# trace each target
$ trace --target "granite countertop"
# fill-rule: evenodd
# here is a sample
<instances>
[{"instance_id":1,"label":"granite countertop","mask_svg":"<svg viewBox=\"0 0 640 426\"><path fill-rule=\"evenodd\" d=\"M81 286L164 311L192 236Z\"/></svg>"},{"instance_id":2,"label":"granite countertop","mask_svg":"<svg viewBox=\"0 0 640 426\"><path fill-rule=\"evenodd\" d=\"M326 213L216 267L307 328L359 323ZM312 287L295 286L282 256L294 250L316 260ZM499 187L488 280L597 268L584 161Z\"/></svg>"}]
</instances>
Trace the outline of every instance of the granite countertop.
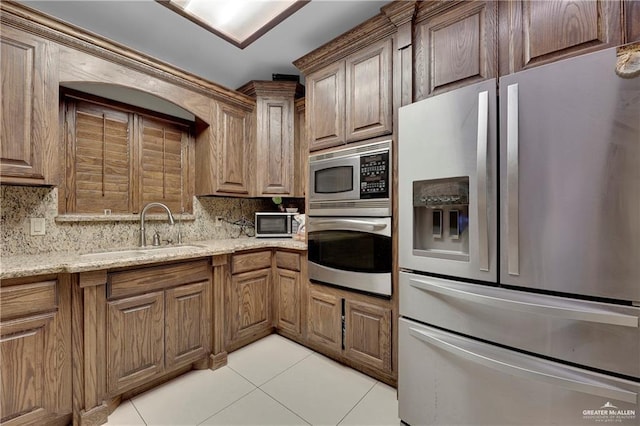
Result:
<instances>
[{"instance_id":1,"label":"granite countertop","mask_svg":"<svg viewBox=\"0 0 640 426\"><path fill-rule=\"evenodd\" d=\"M241 238L237 239L208 240L191 242L174 246L163 246L156 248L149 246L144 249L136 248L115 248L109 251L103 250L96 252L56 252L31 255L3 256L0 260L0 279L4 279L56 273L74 273L113 268L143 265L152 263L179 260L233 253L239 251L263 248L280 248L304 251L308 248L305 242L285 238L276 239Z\"/></svg>"}]
</instances>

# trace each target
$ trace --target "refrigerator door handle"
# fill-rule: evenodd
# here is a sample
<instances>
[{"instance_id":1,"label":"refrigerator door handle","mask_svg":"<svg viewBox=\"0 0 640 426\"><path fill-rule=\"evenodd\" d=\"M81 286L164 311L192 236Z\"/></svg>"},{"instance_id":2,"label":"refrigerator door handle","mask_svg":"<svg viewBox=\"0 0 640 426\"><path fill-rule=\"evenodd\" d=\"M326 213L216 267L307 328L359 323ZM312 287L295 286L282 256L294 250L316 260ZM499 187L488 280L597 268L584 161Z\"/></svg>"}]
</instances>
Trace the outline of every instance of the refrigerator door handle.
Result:
<instances>
[{"instance_id":1,"label":"refrigerator door handle","mask_svg":"<svg viewBox=\"0 0 640 426\"><path fill-rule=\"evenodd\" d=\"M502 360L497 358L494 350L483 354L477 344L470 345L466 348L461 346L459 342L447 341L446 336L436 335L414 327L409 327L410 335L428 344L435 346L452 354L483 366L497 370L503 373L526 379L533 379L550 385L588 394L633 404L637 404L637 393L606 384L597 382L591 378L583 377L578 371L566 369L566 372L548 365L543 362L528 362L519 365L511 360ZM475 342L470 340L471 344Z\"/></svg>"},{"instance_id":2,"label":"refrigerator door handle","mask_svg":"<svg viewBox=\"0 0 640 426\"><path fill-rule=\"evenodd\" d=\"M476 286L472 292L450 287L431 281L411 278L409 282L412 287L425 291L478 303L502 309L508 309L542 315L551 315L565 319L594 322L602 324L639 328L639 318L636 316L623 314L591 307L576 301L568 303L546 301L534 302L530 300L515 300L520 294L514 294L514 299L504 298L482 293L482 287Z\"/></svg>"},{"instance_id":3,"label":"refrigerator door handle","mask_svg":"<svg viewBox=\"0 0 640 426\"><path fill-rule=\"evenodd\" d=\"M488 91L478 92L478 119L477 142L477 188L478 198L477 207L479 250L478 257L479 263L479 269L482 271L489 271L489 246L487 210L487 179L488 127Z\"/></svg>"},{"instance_id":4,"label":"refrigerator door handle","mask_svg":"<svg viewBox=\"0 0 640 426\"><path fill-rule=\"evenodd\" d=\"M507 239L508 275L519 275L519 179L518 160L519 142L518 138L519 134L518 123L519 125L518 96L518 84L512 84L507 87L507 192L506 196L507 208L507 220L506 227Z\"/></svg>"}]
</instances>

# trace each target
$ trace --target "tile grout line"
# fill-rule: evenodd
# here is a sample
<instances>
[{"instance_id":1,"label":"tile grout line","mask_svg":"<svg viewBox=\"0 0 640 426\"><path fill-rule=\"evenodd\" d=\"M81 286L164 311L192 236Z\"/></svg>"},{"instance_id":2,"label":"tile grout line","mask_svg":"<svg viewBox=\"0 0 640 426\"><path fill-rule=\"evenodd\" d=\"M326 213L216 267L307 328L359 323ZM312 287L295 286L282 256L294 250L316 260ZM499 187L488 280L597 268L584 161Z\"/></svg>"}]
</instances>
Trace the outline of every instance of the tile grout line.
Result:
<instances>
[{"instance_id":1,"label":"tile grout line","mask_svg":"<svg viewBox=\"0 0 640 426\"><path fill-rule=\"evenodd\" d=\"M212 414L196 424L196 426L202 425L205 422L233 405L250 394L254 392L260 388L255 387L255 388L235 400L216 412Z\"/></svg>"},{"instance_id":2,"label":"tile grout line","mask_svg":"<svg viewBox=\"0 0 640 426\"><path fill-rule=\"evenodd\" d=\"M340 425L351 412L360 404L363 400L373 389L373 388L380 382L376 380L374 384L371 387L354 405L340 420L336 425L336 426Z\"/></svg>"},{"instance_id":3,"label":"tile grout line","mask_svg":"<svg viewBox=\"0 0 640 426\"><path fill-rule=\"evenodd\" d=\"M135 404L133 400L133 398L132 398L128 400L131 404L138 415L145 425L145 426L149 426L147 422L142 415L138 408Z\"/></svg>"},{"instance_id":4,"label":"tile grout line","mask_svg":"<svg viewBox=\"0 0 640 426\"><path fill-rule=\"evenodd\" d=\"M296 416L309 425L313 425L312 424L299 414L292 409L285 405L274 397L265 391L260 388L258 388L258 390L277 403Z\"/></svg>"}]
</instances>

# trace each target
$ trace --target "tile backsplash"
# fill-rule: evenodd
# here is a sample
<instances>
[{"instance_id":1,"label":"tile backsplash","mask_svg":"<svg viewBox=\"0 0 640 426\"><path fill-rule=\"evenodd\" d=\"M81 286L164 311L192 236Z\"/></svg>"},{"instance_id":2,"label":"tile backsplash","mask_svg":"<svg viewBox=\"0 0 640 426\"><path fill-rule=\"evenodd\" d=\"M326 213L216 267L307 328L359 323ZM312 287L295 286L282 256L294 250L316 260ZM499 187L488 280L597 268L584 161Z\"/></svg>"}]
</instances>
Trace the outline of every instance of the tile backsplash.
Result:
<instances>
[{"instance_id":1,"label":"tile backsplash","mask_svg":"<svg viewBox=\"0 0 640 426\"><path fill-rule=\"evenodd\" d=\"M0 255L4 256L67 251L81 251L86 252L117 248L132 247L139 244L139 220L82 221L56 220L58 213L58 188L13 186L1 185L0 190L0 221L2 244ZM175 239L180 228L184 242L203 240L232 238L254 234L252 226L240 226L247 220L253 222L254 211L274 210L274 206L270 199L252 199L217 197L193 198L194 214L176 221L175 227L169 225L164 214L149 217L146 224L147 244L151 243L153 233L158 231L162 239ZM30 218L45 218L45 235L39 236L30 235ZM223 217L221 226L216 226L216 217Z\"/></svg>"}]
</instances>

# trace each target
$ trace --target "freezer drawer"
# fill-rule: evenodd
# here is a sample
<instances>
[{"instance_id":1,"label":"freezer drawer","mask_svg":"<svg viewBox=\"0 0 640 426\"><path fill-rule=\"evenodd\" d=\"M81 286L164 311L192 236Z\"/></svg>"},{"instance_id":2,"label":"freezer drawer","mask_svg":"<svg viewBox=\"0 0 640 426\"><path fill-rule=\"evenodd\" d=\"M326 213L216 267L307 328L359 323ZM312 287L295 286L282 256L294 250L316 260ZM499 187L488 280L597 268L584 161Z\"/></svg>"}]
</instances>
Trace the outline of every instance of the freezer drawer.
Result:
<instances>
[{"instance_id":1,"label":"freezer drawer","mask_svg":"<svg viewBox=\"0 0 640 426\"><path fill-rule=\"evenodd\" d=\"M640 308L577 300L441 279L420 275L400 272L400 314L439 327L519 349L603 370L640 378Z\"/></svg>"},{"instance_id":2,"label":"freezer drawer","mask_svg":"<svg viewBox=\"0 0 640 426\"><path fill-rule=\"evenodd\" d=\"M607 422L623 425L640 425L640 409L638 402L640 383L617 379L541 359L437 330L401 317L399 324L399 413L402 420L411 425L590 425Z\"/></svg>"}]
</instances>

